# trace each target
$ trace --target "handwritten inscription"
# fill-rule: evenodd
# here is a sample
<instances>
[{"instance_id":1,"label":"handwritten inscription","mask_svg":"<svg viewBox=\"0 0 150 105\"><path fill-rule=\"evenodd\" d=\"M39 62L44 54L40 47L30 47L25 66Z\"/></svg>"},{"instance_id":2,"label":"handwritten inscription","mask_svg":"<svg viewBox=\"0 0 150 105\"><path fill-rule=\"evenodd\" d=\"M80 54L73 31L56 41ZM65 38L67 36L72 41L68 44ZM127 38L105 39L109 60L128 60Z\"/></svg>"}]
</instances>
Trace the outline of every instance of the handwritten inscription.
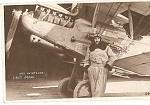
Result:
<instances>
[{"instance_id":1,"label":"handwritten inscription","mask_svg":"<svg viewBox=\"0 0 150 105\"><path fill-rule=\"evenodd\" d=\"M16 80L23 79L33 79L39 76L45 76L47 74L44 72L21 72L19 73L18 74L18 75L13 76L13 79L18 79Z\"/></svg>"}]
</instances>

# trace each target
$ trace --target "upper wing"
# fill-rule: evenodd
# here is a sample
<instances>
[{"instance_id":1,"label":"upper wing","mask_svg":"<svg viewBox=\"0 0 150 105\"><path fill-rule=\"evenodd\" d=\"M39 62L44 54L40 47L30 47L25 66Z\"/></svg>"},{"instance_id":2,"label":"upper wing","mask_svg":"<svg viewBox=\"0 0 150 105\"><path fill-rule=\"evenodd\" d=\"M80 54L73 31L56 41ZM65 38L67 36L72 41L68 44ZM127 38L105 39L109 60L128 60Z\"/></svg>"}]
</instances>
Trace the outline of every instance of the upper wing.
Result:
<instances>
[{"instance_id":1,"label":"upper wing","mask_svg":"<svg viewBox=\"0 0 150 105\"><path fill-rule=\"evenodd\" d=\"M150 15L150 2L133 2L129 3L128 5L128 2L126 6L129 6L130 5L132 11L134 11L145 16L146 16ZM125 2L125 4L126 4L126 3Z\"/></svg>"},{"instance_id":2,"label":"upper wing","mask_svg":"<svg viewBox=\"0 0 150 105\"><path fill-rule=\"evenodd\" d=\"M118 13L119 14L125 11L127 9L121 4L123 3L117 2L115 3L100 3L100 7L98 8L100 8L98 14L98 19L97 21L102 23L106 23L107 24L110 19L112 19L113 14L115 19ZM96 7L96 4L98 3L86 3L82 5L82 8L80 16L87 19L87 20L92 21L94 12ZM125 23L128 22L126 19L118 17L119 20L119 18L123 20L121 21Z\"/></svg>"},{"instance_id":3,"label":"upper wing","mask_svg":"<svg viewBox=\"0 0 150 105\"><path fill-rule=\"evenodd\" d=\"M150 75L150 61L149 56L150 58L150 52L146 53L145 53L129 57L117 60L116 61L114 64L115 67L122 69L128 70L141 75Z\"/></svg>"},{"instance_id":4,"label":"upper wing","mask_svg":"<svg viewBox=\"0 0 150 105\"><path fill-rule=\"evenodd\" d=\"M106 3L98 3L100 7L99 7L100 9L98 11L98 17L97 22L99 22L109 24L109 21L113 20L112 19L122 24L128 23L128 18L120 14L128 10L129 5L131 10L143 15L146 16L150 14L150 2L108 2ZM97 3L82 3L82 6L80 6L80 17L82 17L92 22L93 17L94 13ZM40 4L40 6L44 6L45 7L50 8L57 11L62 12L62 13L70 15L71 13L71 12L62 7L56 3L53 3L49 4Z\"/></svg>"},{"instance_id":5,"label":"upper wing","mask_svg":"<svg viewBox=\"0 0 150 105\"><path fill-rule=\"evenodd\" d=\"M58 6L58 3L49 3L45 4L39 4L40 6L45 7L51 9L60 13L64 13L63 14L75 17L79 15L79 11L81 7L81 5L80 3L76 4L78 3L73 3L72 5L72 9L70 10L73 10L76 6L76 11L75 12L71 12L69 11L65 8L59 5L61 5L60 3ZM64 5L65 5L65 4L64 3Z\"/></svg>"},{"instance_id":6,"label":"upper wing","mask_svg":"<svg viewBox=\"0 0 150 105\"><path fill-rule=\"evenodd\" d=\"M61 12L65 14L69 14L70 12L64 8L60 6L56 3L49 3L45 4L40 4L40 6L41 6L55 10Z\"/></svg>"},{"instance_id":7,"label":"upper wing","mask_svg":"<svg viewBox=\"0 0 150 105\"><path fill-rule=\"evenodd\" d=\"M129 5L131 10L143 15L146 16L150 14L150 2L122 2L124 3L119 2L115 2L111 3L109 2L107 3L100 3L100 7L98 15L98 20L96 21L100 22L105 23L107 24L109 20L113 19L117 22L119 22L123 24L128 23L128 18L120 14L128 10L128 7ZM83 18L87 18L87 19L92 21L95 8L97 3L85 3L84 5L83 3L81 15Z\"/></svg>"}]
</instances>

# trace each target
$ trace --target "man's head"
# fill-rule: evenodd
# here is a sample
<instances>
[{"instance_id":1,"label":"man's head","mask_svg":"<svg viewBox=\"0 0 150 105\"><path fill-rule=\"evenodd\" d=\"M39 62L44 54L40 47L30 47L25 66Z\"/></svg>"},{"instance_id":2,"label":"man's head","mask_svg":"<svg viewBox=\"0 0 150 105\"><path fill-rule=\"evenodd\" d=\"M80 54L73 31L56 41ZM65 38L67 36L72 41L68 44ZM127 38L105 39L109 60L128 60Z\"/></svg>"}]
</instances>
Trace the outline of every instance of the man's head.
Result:
<instances>
[{"instance_id":1,"label":"man's head","mask_svg":"<svg viewBox=\"0 0 150 105\"><path fill-rule=\"evenodd\" d=\"M97 34L93 36L95 37L93 39L95 44L99 44L99 43L101 40L101 35Z\"/></svg>"}]
</instances>

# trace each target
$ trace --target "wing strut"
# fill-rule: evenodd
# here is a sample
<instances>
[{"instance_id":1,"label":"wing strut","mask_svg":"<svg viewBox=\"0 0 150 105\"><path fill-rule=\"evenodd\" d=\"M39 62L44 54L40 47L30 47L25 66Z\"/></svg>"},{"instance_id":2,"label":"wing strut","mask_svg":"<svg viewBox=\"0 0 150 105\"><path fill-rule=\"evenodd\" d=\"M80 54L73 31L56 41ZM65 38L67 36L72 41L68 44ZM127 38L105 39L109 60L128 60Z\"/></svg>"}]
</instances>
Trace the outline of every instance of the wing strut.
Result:
<instances>
[{"instance_id":1,"label":"wing strut","mask_svg":"<svg viewBox=\"0 0 150 105\"><path fill-rule=\"evenodd\" d=\"M98 17L98 15L100 8L101 4L99 3L97 3L96 6L93 17L92 24L92 28L95 28Z\"/></svg>"},{"instance_id":2,"label":"wing strut","mask_svg":"<svg viewBox=\"0 0 150 105\"><path fill-rule=\"evenodd\" d=\"M77 77L77 75L79 68L81 60L80 58L76 58L75 64L71 75L70 80L68 84L68 88L70 92L71 91L74 90L75 86L75 84L73 84L73 80L74 82Z\"/></svg>"},{"instance_id":3,"label":"wing strut","mask_svg":"<svg viewBox=\"0 0 150 105\"><path fill-rule=\"evenodd\" d=\"M131 6L129 4L128 8L128 12L129 24L130 36L132 40L133 38L133 21L131 12L130 8Z\"/></svg>"}]
</instances>

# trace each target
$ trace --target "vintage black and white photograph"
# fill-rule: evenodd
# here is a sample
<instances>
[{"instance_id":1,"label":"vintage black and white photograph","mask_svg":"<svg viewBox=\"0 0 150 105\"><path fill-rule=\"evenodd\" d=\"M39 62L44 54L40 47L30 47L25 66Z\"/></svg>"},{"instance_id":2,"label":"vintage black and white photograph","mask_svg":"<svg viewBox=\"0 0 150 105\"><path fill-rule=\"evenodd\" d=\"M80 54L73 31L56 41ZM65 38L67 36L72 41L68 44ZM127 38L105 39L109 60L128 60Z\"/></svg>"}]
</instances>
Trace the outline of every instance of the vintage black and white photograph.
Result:
<instances>
[{"instance_id":1,"label":"vintage black and white photograph","mask_svg":"<svg viewBox=\"0 0 150 105\"><path fill-rule=\"evenodd\" d=\"M51 2L28 4L7 4L3 5L4 30L5 60L4 77L5 85L5 101L20 101L35 100L68 99L95 99L99 100L107 98L128 98L139 97L150 98L150 21L150 1L126 2L90 2L75 2L71 3Z\"/></svg>"}]
</instances>

